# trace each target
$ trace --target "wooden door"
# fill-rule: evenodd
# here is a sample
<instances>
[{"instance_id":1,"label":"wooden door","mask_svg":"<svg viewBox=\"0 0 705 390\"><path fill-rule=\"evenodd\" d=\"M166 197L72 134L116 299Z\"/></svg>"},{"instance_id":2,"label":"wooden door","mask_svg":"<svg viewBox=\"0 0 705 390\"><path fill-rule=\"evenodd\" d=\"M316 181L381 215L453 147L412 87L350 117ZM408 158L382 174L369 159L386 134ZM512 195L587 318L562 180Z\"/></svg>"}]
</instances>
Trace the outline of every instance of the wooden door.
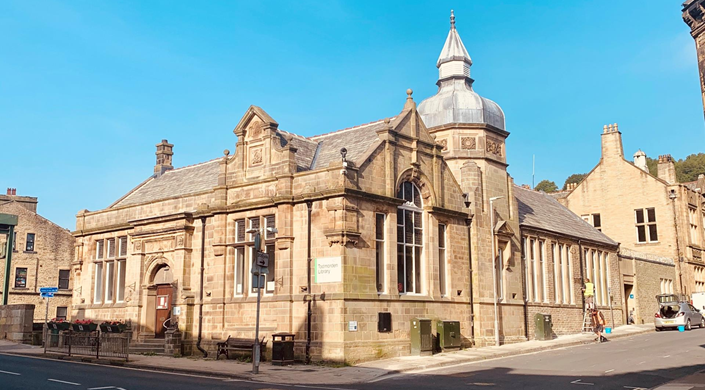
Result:
<instances>
[{"instance_id":1,"label":"wooden door","mask_svg":"<svg viewBox=\"0 0 705 390\"><path fill-rule=\"evenodd\" d=\"M156 306L155 304L156 310L155 337L160 338L164 337L164 333L166 329L163 325L165 322L168 327L169 323L165 321L171 317L171 308L173 289L171 285L159 285L157 287Z\"/></svg>"}]
</instances>

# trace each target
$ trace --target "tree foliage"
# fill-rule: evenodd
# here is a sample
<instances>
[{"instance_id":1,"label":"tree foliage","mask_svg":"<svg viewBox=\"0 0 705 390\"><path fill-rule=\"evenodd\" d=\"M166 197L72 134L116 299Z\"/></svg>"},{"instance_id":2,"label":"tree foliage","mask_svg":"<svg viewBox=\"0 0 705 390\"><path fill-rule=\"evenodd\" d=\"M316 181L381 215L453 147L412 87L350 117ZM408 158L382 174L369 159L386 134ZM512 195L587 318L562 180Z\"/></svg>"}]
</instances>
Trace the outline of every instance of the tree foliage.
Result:
<instances>
[{"instance_id":1,"label":"tree foliage","mask_svg":"<svg viewBox=\"0 0 705 390\"><path fill-rule=\"evenodd\" d=\"M542 180L542 181L538 183L534 189L537 191L542 191L548 193L554 192L558 190L558 188L555 182L547 180Z\"/></svg>"},{"instance_id":2,"label":"tree foliage","mask_svg":"<svg viewBox=\"0 0 705 390\"><path fill-rule=\"evenodd\" d=\"M567 188L568 184L579 183L588 175L586 174L571 174L566 180L562 188L564 190L568 189Z\"/></svg>"}]
</instances>

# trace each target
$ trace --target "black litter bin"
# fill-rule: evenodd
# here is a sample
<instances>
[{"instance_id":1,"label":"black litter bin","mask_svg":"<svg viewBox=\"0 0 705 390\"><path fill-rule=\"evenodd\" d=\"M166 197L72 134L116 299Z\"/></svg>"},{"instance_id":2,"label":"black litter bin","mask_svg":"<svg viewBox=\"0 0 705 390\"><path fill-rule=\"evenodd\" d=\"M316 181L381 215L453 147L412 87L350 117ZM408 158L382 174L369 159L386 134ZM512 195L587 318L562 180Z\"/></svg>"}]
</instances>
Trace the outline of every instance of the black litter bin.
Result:
<instances>
[{"instance_id":1,"label":"black litter bin","mask_svg":"<svg viewBox=\"0 0 705 390\"><path fill-rule=\"evenodd\" d=\"M272 335L272 365L282 365L293 364L294 360L294 334L288 333L278 333Z\"/></svg>"}]
</instances>

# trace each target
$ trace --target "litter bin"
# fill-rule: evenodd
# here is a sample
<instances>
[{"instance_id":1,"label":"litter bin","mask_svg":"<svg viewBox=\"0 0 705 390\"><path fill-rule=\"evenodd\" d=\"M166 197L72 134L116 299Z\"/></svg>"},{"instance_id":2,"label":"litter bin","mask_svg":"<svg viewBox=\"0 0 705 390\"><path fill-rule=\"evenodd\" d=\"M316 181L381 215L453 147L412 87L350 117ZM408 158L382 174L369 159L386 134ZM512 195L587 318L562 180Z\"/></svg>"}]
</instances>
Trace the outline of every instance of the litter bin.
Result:
<instances>
[{"instance_id":1,"label":"litter bin","mask_svg":"<svg viewBox=\"0 0 705 390\"><path fill-rule=\"evenodd\" d=\"M280 365L293 364L294 360L294 334L288 333L278 333L272 335L272 365Z\"/></svg>"}]
</instances>

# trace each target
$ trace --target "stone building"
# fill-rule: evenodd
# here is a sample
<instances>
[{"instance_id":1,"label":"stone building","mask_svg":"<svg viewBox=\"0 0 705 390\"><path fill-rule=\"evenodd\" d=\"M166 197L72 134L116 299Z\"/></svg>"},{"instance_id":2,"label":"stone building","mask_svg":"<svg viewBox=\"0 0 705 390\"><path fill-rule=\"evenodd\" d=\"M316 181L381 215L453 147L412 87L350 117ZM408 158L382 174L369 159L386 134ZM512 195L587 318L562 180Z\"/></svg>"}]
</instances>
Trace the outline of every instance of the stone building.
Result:
<instances>
[{"instance_id":1,"label":"stone building","mask_svg":"<svg viewBox=\"0 0 705 390\"><path fill-rule=\"evenodd\" d=\"M517 201L525 263L522 272L525 276L526 296L526 319L529 338L534 336L534 317L535 313L552 314L553 330L557 335L581 332L584 316L584 302L582 289L587 278L595 284L595 306L604 313L609 325L614 326L623 324L623 298L620 280L620 266L617 256L619 244L598 230L562 205L553 196L519 187L514 188Z\"/></svg>"},{"instance_id":2,"label":"stone building","mask_svg":"<svg viewBox=\"0 0 705 390\"><path fill-rule=\"evenodd\" d=\"M654 294L662 292L680 292L687 296L693 292L702 291L705 286L705 263L702 256L705 213L700 189L677 182L674 162L670 155L658 156L658 177L650 175L646 163L646 156L641 150L634 154L634 163L624 159L621 135L616 124L604 127L602 136L602 157L596 167L573 189L561 200L567 207L607 235L620 243L624 252L622 268L625 296L630 297L639 283L659 283L659 289L650 289L648 295L641 295L627 300L625 313L635 307L639 309L638 317L648 323L657 308ZM638 303L634 299L647 301Z\"/></svg>"},{"instance_id":3,"label":"stone building","mask_svg":"<svg viewBox=\"0 0 705 390\"><path fill-rule=\"evenodd\" d=\"M56 317L70 319L70 309L73 285L71 271L71 263L74 257L74 238L68 230L57 225L37 214L37 197L18 196L15 189L8 189L6 195L0 195L0 213L18 215L18 223L14 231L15 236L10 279L9 304L35 304L34 321L44 322L46 301L39 296L39 287L58 287L59 289L54 298L49 298L49 319ZM0 235L0 276L0 280L4 280L7 235Z\"/></svg>"},{"instance_id":4,"label":"stone building","mask_svg":"<svg viewBox=\"0 0 705 390\"><path fill-rule=\"evenodd\" d=\"M283 130L263 109L251 105L235 128L235 152L200 164L173 169L173 146L165 140L158 144L153 175L104 210L78 212L76 230L76 255L73 265L79 290L74 294L74 315L96 319L132 319L138 340L162 337L165 328L176 323L183 332L186 354L200 347L212 350L217 339L254 336L256 292L250 270L255 259L253 232L261 231L263 251L269 254L268 272L263 282L261 333L267 337L276 332L295 333L297 358L356 361L409 354L411 319L419 317L460 321L464 346L519 342L527 339L526 309L519 207L512 178L507 174L505 115L497 104L475 93L470 75L471 60L451 18L451 28L438 60L438 93L416 106L410 89L401 112L382 120L307 138ZM614 253L613 243L596 241L593 249Z\"/></svg>"}]
</instances>

